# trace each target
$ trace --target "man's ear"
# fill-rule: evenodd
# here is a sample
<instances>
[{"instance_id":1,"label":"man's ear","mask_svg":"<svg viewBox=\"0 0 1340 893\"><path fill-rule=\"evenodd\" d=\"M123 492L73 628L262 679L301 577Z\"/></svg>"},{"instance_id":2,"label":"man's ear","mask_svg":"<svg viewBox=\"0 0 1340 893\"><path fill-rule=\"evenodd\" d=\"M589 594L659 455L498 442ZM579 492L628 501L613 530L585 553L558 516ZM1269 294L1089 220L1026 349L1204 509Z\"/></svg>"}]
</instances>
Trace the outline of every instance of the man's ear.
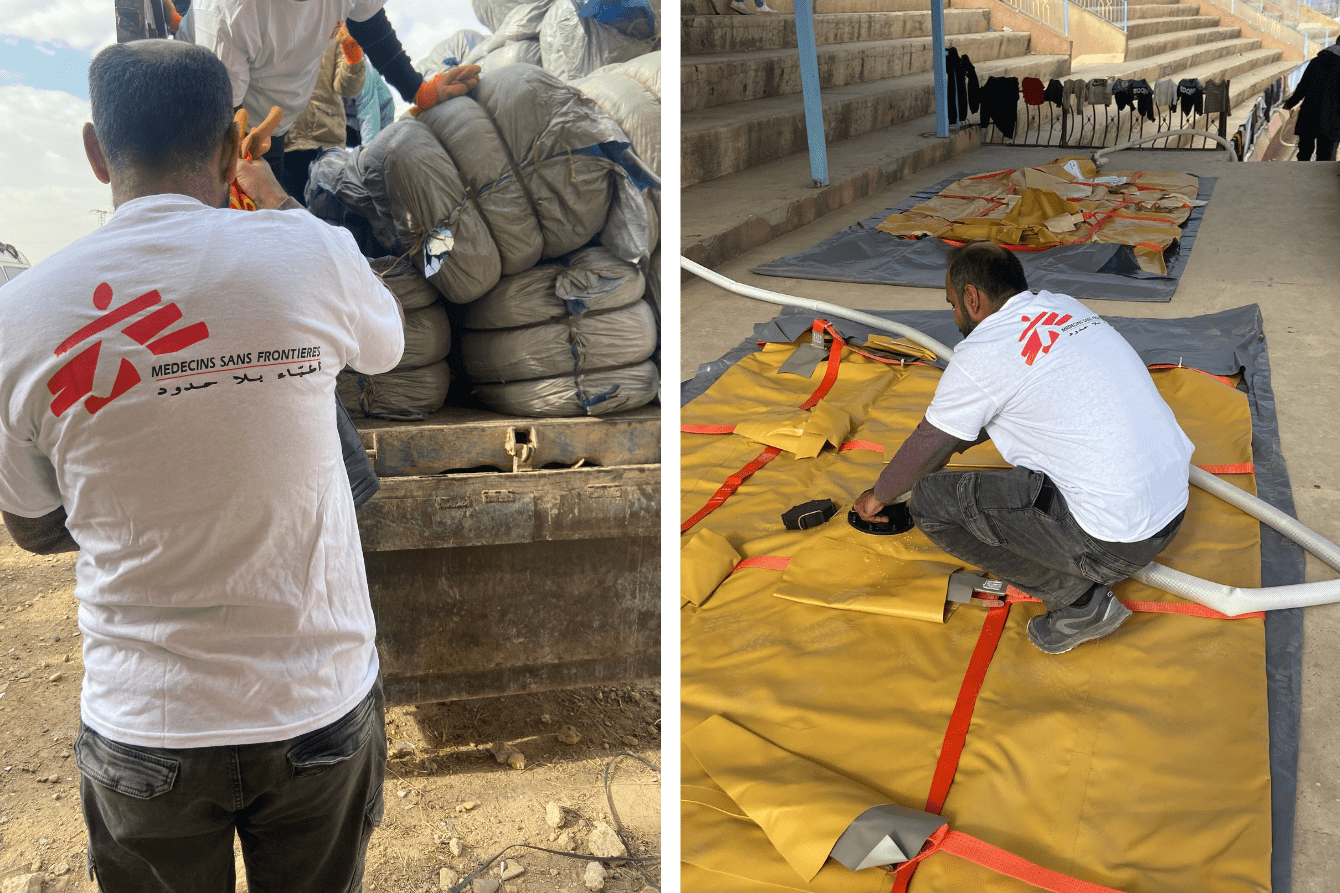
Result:
<instances>
[{"instance_id":1,"label":"man's ear","mask_svg":"<svg viewBox=\"0 0 1340 893\"><path fill-rule=\"evenodd\" d=\"M97 137L94 127L91 123L84 123L82 131L82 138L87 158L94 173L98 180L105 184L110 184L111 179L109 166Z\"/></svg>"},{"instance_id":2,"label":"man's ear","mask_svg":"<svg viewBox=\"0 0 1340 893\"><path fill-rule=\"evenodd\" d=\"M962 303L966 314L972 321L980 321L981 316L987 304L985 297L972 283L964 286L962 297Z\"/></svg>"},{"instance_id":3,"label":"man's ear","mask_svg":"<svg viewBox=\"0 0 1340 893\"><path fill-rule=\"evenodd\" d=\"M219 173L224 183L231 184L236 177L236 171L239 157L241 138L241 125L235 121L230 124L224 136L220 148L222 155L217 160Z\"/></svg>"}]
</instances>

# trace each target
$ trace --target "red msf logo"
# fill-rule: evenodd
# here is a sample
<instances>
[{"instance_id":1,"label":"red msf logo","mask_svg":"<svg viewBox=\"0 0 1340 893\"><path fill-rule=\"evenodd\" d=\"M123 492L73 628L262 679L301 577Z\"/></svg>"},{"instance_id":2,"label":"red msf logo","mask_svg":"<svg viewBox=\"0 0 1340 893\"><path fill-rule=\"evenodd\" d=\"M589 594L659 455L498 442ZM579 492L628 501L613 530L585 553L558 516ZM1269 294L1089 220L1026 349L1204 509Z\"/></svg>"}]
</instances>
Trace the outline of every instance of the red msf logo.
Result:
<instances>
[{"instance_id":1,"label":"red msf logo","mask_svg":"<svg viewBox=\"0 0 1340 893\"><path fill-rule=\"evenodd\" d=\"M92 395L102 342L99 338L62 366L46 383L53 397L50 410L58 417L86 397L85 406L90 414L95 414L141 381L140 373L129 360L122 358L111 392L106 397ZM162 334L184 317L175 303L169 303L125 326L120 330L135 342L144 346L155 356L177 352L209 338L209 332L205 322L195 323L165 335ZM161 303L162 298L157 290L152 290L110 311L64 340L54 351L55 356L62 355L96 335L131 319L145 310ZM114 295L109 284L103 282L95 290L92 303L98 310L107 311Z\"/></svg>"},{"instance_id":2,"label":"red msf logo","mask_svg":"<svg viewBox=\"0 0 1340 893\"><path fill-rule=\"evenodd\" d=\"M1021 317L1021 321L1028 324L1017 340L1025 343L1020 355L1026 359L1026 365L1031 366L1040 354L1046 354L1060 337L1059 329L1073 318L1069 314L1062 316L1054 312L1040 313L1030 319L1026 316ZM1040 331L1045 330L1050 340L1044 345Z\"/></svg>"}]
</instances>

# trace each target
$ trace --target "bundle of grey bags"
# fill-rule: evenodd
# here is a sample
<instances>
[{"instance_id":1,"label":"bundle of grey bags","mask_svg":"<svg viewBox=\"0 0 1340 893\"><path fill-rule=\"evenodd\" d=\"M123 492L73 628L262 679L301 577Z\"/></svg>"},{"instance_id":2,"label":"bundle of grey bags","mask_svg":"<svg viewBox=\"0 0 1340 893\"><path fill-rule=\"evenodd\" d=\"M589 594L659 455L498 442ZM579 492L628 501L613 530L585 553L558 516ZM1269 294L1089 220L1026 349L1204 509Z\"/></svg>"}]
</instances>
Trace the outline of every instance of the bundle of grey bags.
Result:
<instances>
[{"instance_id":1,"label":"bundle of grey bags","mask_svg":"<svg viewBox=\"0 0 1340 893\"><path fill-rule=\"evenodd\" d=\"M337 393L350 414L403 421L419 420L444 405L451 379L447 358L452 344L452 333L447 311L437 292L408 259L385 257L370 262L400 304L405 316L405 345L400 364L390 372L377 375L366 375L348 370L341 372L337 381Z\"/></svg>"},{"instance_id":2,"label":"bundle of grey bags","mask_svg":"<svg viewBox=\"0 0 1340 893\"><path fill-rule=\"evenodd\" d=\"M454 310L460 338L461 362L477 397L489 407L503 413L531 416L601 415L641 407L657 395L659 372L651 359L658 345L657 315L644 297L647 282L638 267L621 260L600 246L576 251L561 262L539 265L526 272L504 278L483 298Z\"/></svg>"},{"instance_id":3,"label":"bundle of grey bags","mask_svg":"<svg viewBox=\"0 0 1340 893\"><path fill-rule=\"evenodd\" d=\"M515 65L484 74L473 92L393 123L361 150L323 155L314 166L308 192L309 210L336 204L365 218L376 240L402 260L382 262L384 277L407 311L406 356L400 368L383 376L344 375L341 392L349 409L380 418L419 418L443 405L451 378L445 361L451 342L444 299L460 313L461 365L482 402L502 412L539 416L601 414L642 405L656 395L657 312L643 299L652 250L658 245L657 192L644 164L631 154L628 136L598 104L533 66ZM412 349L415 333L427 340Z\"/></svg>"}]
</instances>

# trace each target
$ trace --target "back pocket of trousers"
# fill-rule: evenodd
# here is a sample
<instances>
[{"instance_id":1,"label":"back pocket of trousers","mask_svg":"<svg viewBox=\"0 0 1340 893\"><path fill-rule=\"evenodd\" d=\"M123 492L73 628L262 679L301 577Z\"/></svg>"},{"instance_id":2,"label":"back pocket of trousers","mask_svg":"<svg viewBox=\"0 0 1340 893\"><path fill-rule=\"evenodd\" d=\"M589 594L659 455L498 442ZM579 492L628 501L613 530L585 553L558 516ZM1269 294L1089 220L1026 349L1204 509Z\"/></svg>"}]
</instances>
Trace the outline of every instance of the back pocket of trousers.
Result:
<instances>
[{"instance_id":1,"label":"back pocket of trousers","mask_svg":"<svg viewBox=\"0 0 1340 893\"><path fill-rule=\"evenodd\" d=\"M104 787L133 798L147 800L165 793L171 790L180 768L180 761L149 750L111 741L86 726L81 729L75 744L76 763L82 774Z\"/></svg>"}]
</instances>

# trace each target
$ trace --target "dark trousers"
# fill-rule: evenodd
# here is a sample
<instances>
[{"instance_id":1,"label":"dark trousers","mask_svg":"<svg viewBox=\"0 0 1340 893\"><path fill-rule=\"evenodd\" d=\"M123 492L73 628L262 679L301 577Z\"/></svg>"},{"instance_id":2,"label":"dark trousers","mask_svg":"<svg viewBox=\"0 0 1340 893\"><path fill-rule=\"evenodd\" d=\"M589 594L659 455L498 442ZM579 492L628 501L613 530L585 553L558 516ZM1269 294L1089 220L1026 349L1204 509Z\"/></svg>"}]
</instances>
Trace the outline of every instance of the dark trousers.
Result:
<instances>
[{"instance_id":1,"label":"dark trousers","mask_svg":"<svg viewBox=\"0 0 1340 893\"><path fill-rule=\"evenodd\" d=\"M1112 543L1093 538L1078 525L1060 493L1043 473L1020 467L1004 471L941 471L921 478L914 487L909 506L917 527L942 550L995 576L1040 599L1050 611L1060 609L1080 598L1094 583L1111 584L1128 577L1152 561L1176 535L1183 513L1156 535L1138 543Z\"/></svg>"},{"instance_id":2,"label":"dark trousers","mask_svg":"<svg viewBox=\"0 0 1340 893\"><path fill-rule=\"evenodd\" d=\"M382 817L386 748L383 696L379 680L365 699L344 717L314 732L274 743L182 749L143 748L117 743L84 726L74 747L81 776L81 802L89 834L88 869L104 893L233 893L236 884L233 849L234 833L239 837L251 893L360 893L368 838Z\"/></svg>"},{"instance_id":3,"label":"dark trousers","mask_svg":"<svg viewBox=\"0 0 1340 893\"><path fill-rule=\"evenodd\" d=\"M1315 148L1316 160L1321 161L1334 161L1338 141L1311 134L1305 136L1300 134L1298 138L1298 149L1297 160L1302 161L1312 160Z\"/></svg>"}]
</instances>

